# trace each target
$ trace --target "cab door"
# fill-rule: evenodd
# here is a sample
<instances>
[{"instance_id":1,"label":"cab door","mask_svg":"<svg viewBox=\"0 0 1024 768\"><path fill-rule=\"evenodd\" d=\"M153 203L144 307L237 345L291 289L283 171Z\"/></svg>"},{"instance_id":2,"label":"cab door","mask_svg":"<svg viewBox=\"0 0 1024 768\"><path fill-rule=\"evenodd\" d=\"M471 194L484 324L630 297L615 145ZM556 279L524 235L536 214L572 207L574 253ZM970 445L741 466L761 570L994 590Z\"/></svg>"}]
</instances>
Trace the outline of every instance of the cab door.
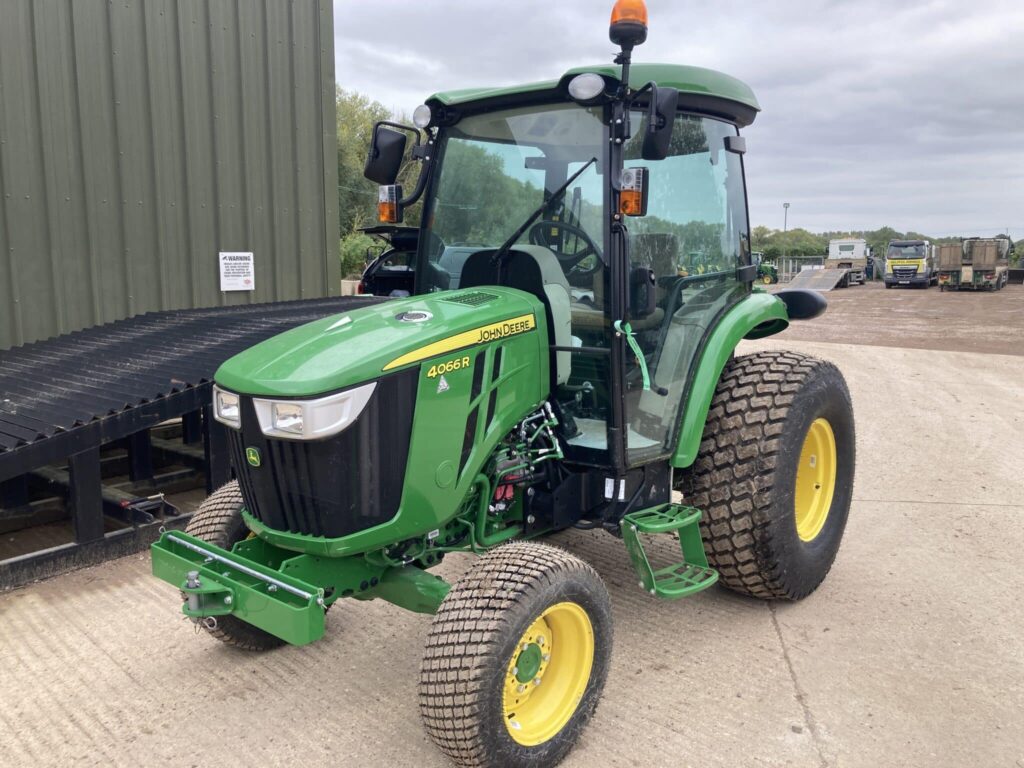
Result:
<instances>
[{"instance_id":1,"label":"cab door","mask_svg":"<svg viewBox=\"0 0 1024 768\"><path fill-rule=\"evenodd\" d=\"M648 267L656 280L655 310L645 317L632 319L631 326L649 372L650 387L645 390L639 360L628 354L623 388L627 460L633 466L665 457L674 451L680 414L700 352L719 319L750 292L751 284L739 268L749 264L748 217L741 155L726 149L726 138L738 134L733 124L694 114L677 115L668 158L653 162L640 159L641 130L626 149L626 167L648 167L648 206L646 216L627 219L630 268ZM633 125L641 125L641 114L632 116Z\"/></svg>"}]
</instances>

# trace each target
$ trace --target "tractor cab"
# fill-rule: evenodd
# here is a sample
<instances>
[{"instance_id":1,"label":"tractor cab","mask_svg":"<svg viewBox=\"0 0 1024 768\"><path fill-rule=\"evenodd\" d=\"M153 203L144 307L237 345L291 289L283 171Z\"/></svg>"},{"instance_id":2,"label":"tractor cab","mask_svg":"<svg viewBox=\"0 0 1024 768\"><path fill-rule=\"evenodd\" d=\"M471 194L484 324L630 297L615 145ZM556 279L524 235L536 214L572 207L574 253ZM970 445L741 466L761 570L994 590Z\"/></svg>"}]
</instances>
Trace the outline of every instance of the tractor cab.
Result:
<instances>
[{"instance_id":1,"label":"tractor cab","mask_svg":"<svg viewBox=\"0 0 1024 768\"><path fill-rule=\"evenodd\" d=\"M367 177L389 183L407 134L416 137L412 154L424 162L416 191L406 200L391 183L381 187L382 214L397 220L411 203L422 201L421 233L415 267L416 294L501 285L522 289L541 298L548 319L552 399L558 406L566 459L577 464L627 469L669 457L676 447L682 402L705 339L719 318L749 294L757 272L751 263L740 128L751 123L759 108L751 91L742 82L708 69L666 64L628 64L574 68L557 80L514 87L437 93L415 111L416 128L379 124L367 164Z\"/></svg>"}]
</instances>

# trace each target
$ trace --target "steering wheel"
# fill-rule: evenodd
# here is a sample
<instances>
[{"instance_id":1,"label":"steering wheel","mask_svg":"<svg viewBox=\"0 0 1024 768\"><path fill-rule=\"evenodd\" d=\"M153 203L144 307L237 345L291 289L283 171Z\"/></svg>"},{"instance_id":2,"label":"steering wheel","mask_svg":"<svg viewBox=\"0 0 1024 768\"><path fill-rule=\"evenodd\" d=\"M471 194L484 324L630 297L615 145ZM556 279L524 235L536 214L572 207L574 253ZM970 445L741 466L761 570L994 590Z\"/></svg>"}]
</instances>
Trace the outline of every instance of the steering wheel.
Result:
<instances>
[{"instance_id":1,"label":"steering wheel","mask_svg":"<svg viewBox=\"0 0 1024 768\"><path fill-rule=\"evenodd\" d=\"M602 266L603 257L597 245L586 231L579 227L562 221L542 220L535 223L529 230L528 239L531 244L543 246L551 249L562 266L567 273L573 270L578 264L591 255L596 256L594 268L576 270L576 274L592 274L600 270ZM585 247L581 250L570 254L561 253L551 245L554 238L551 234L552 229L560 230L564 234L572 235L583 241Z\"/></svg>"}]
</instances>

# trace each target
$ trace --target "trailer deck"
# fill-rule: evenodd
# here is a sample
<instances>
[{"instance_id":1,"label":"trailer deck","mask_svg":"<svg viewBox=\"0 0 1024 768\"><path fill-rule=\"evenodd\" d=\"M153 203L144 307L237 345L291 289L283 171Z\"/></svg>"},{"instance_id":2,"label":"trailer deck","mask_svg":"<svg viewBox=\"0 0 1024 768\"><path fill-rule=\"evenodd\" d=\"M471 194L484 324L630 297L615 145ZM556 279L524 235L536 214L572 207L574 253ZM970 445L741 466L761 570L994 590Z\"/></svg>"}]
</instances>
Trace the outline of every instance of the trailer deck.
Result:
<instances>
[{"instance_id":1,"label":"trailer deck","mask_svg":"<svg viewBox=\"0 0 1024 768\"><path fill-rule=\"evenodd\" d=\"M117 443L126 448L126 473L143 488L160 490L154 471L154 454L169 450L204 477L208 490L231 478L224 434L210 416L210 389L214 372L223 360L286 329L329 315L384 300L372 297L346 297L150 313L0 352L0 533L26 529L35 521L33 502L41 486L62 491L73 526L73 541L0 560L0 587L126 552L148 543L142 529L167 521L151 505L131 503L136 496L104 486L101 448ZM182 444L173 447L151 437L148 430L171 419L181 419Z\"/></svg>"},{"instance_id":2,"label":"trailer deck","mask_svg":"<svg viewBox=\"0 0 1024 768\"><path fill-rule=\"evenodd\" d=\"M852 269L848 268L823 268L821 269L807 269L800 272L787 284L786 288L800 288L825 292L840 288L849 287Z\"/></svg>"}]
</instances>

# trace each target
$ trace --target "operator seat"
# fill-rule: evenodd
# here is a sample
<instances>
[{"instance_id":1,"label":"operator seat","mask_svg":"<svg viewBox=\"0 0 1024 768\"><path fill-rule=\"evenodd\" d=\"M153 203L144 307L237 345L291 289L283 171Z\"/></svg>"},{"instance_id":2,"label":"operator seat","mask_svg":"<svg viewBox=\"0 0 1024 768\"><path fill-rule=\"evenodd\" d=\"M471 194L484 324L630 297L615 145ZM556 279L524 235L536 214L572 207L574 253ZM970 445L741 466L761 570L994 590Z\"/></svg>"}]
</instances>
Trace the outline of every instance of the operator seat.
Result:
<instances>
[{"instance_id":1,"label":"operator seat","mask_svg":"<svg viewBox=\"0 0 1024 768\"><path fill-rule=\"evenodd\" d=\"M459 288L493 285L501 285L525 291L538 297L544 305L550 336L550 344L568 348L572 347L571 328L571 298L570 287L556 256L547 247L532 245L516 245L504 258L504 280L498 282L498 265L492 261L494 250L489 249L473 253L462 266ZM559 351L553 354L552 376L555 386L568 382L571 366L571 352Z\"/></svg>"}]
</instances>

